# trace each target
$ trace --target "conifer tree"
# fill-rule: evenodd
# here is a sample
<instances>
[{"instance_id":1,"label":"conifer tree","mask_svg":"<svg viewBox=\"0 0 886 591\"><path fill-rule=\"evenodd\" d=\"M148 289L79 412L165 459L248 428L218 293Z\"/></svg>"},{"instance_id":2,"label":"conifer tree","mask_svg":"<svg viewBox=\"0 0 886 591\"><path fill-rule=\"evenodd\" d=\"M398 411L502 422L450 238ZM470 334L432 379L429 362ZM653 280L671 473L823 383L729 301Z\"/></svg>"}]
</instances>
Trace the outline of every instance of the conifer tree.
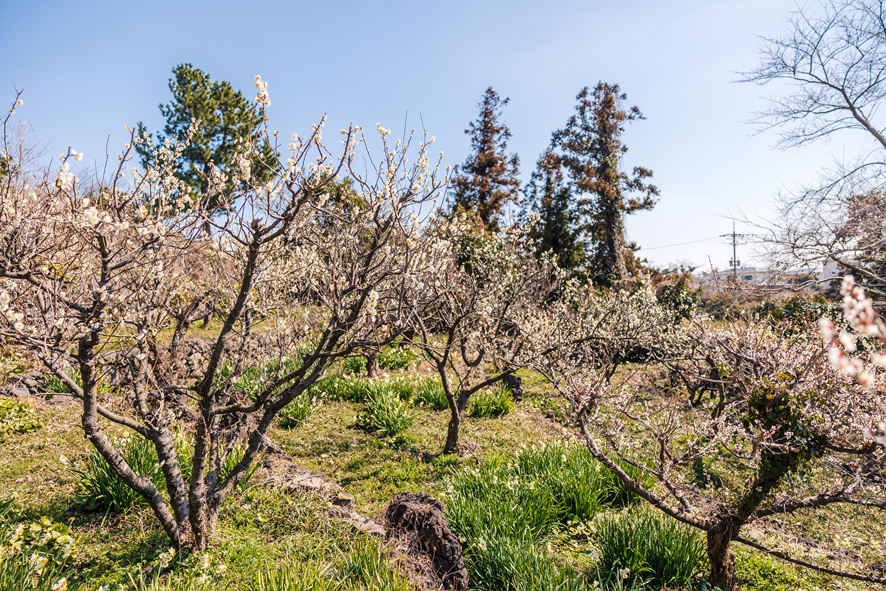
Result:
<instances>
[{"instance_id":1,"label":"conifer tree","mask_svg":"<svg viewBox=\"0 0 886 591\"><path fill-rule=\"evenodd\" d=\"M516 154L507 154L507 140L512 136L507 126L500 122L501 110L509 101L508 97L503 99L489 86L479 104L480 115L465 132L471 137L472 153L461 167L457 167L453 174L454 197L452 205L454 210L459 208L476 213L486 228L493 230L498 227L498 217L505 205L517 200L520 183L518 177L519 159Z\"/></svg>"},{"instance_id":2,"label":"conifer tree","mask_svg":"<svg viewBox=\"0 0 886 591\"><path fill-rule=\"evenodd\" d=\"M568 120L565 128L554 132L552 142L560 161L568 172L576 199L577 212L581 219L581 234L590 242L592 254L588 264L589 273L596 283L609 286L615 285L627 275L628 246L624 235L624 216L637 211L651 209L659 192L655 186L644 181L653 175L650 169L635 167L630 175L622 171L620 159L627 149L620 139L626 122L644 118L636 106L626 110L623 105L626 97L617 86L599 82L593 91L586 87L577 94L576 113Z\"/></svg>"},{"instance_id":3,"label":"conifer tree","mask_svg":"<svg viewBox=\"0 0 886 591\"><path fill-rule=\"evenodd\" d=\"M560 159L549 147L538 160L536 169L524 190L526 200L525 217L529 214L536 214L539 220L531 226L530 235L539 254L552 252L559 268L574 271L578 270L586 258L585 245L579 234L577 210L574 206L572 193L565 182Z\"/></svg>"},{"instance_id":4,"label":"conifer tree","mask_svg":"<svg viewBox=\"0 0 886 591\"><path fill-rule=\"evenodd\" d=\"M207 193L212 163L228 177L223 193L230 194L242 176L235 173L235 169L243 166L243 162L235 162L235 155L244 156L246 143L253 142L258 148L249 162L249 174L261 183L273 177L273 150L259 135L259 128L265 117L263 107L257 108L227 81L213 81L208 74L188 63L173 67L169 88L173 97L171 103L158 105L165 120L164 135L159 135L157 144L162 145L166 137L179 143L187 138L192 120L199 120L199 125L178 160L175 176L191 191L197 195L199 204L211 214L219 211L220 204ZM144 143L136 143L135 147L145 166L152 164L154 142L143 123L139 123L138 135L149 139Z\"/></svg>"}]
</instances>

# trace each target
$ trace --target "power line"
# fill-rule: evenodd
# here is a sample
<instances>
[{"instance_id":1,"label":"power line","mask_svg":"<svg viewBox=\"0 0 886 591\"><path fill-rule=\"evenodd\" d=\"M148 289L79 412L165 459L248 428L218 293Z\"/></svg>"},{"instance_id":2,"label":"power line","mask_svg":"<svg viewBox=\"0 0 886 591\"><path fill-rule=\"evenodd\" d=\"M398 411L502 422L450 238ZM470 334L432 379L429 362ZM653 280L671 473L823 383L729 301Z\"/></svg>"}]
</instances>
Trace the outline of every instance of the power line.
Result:
<instances>
[{"instance_id":1,"label":"power line","mask_svg":"<svg viewBox=\"0 0 886 591\"><path fill-rule=\"evenodd\" d=\"M716 236L686 242L664 245L653 247L640 247L639 251L640 250L645 251L673 247L686 245L715 240L720 237Z\"/></svg>"}]
</instances>

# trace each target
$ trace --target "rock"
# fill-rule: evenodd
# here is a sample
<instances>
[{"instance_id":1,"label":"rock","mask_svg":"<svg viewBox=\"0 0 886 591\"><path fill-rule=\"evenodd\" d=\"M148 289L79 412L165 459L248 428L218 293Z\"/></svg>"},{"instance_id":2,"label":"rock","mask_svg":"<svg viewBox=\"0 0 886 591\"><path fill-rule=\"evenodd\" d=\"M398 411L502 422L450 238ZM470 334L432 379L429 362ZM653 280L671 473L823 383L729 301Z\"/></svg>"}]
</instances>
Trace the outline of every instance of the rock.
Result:
<instances>
[{"instance_id":1,"label":"rock","mask_svg":"<svg viewBox=\"0 0 886 591\"><path fill-rule=\"evenodd\" d=\"M508 388L512 394L515 401L521 401L523 396L522 379L514 374L509 374L504 377L504 383Z\"/></svg>"},{"instance_id":2,"label":"rock","mask_svg":"<svg viewBox=\"0 0 886 591\"><path fill-rule=\"evenodd\" d=\"M364 533L383 536L386 532L382 526L358 513L355 509L355 496L343 491L337 483L327 480L323 473L300 467L273 441L266 439L263 443L262 450L265 454L263 461L268 484L278 486L289 492L308 492L316 494L332 503L328 516L350 522L356 529Z\"/></svg>"},{"instance_id":3,"label":"rock","mask_svg":"<svg viewBox=\"0 0 886 591\"><path fill-rule=\"evenodd\" d=\"M350 511L353 511L355 506L355 500L354 496L348 493L343 492L339 492L332 500L332 505L343 508Z\"/></svg>"},{"instance_id":4,"label":"rock","mask_svg":"<svg viewBox=\"0 0 886 591\"><path fill-rule=\"evenodd\" d=\"M420 554L426 556L433 565L433 569L445 589L453 591L465 591L468 587L468 575L463 558L462 549L456 538L449 528L448 522L444 515L444 506L442 502L422 493L404 492L394 497L385 511L385 517L388 527L388 536L393 537L397 535L408 538L410 554Z\"/></svg>"},{"instance_id":5,"label":"rock","mask_svg":"<svg viewBox=\"0 0 886 591\"><path fill-rule=\"evenodd\" d=\"M0 387L0 396L20 398L31 396L31 392L21 383L17 383L15 384L10 384Z\"/></svg>"},{"instance_id":6,"label":"rock","mask_svg":"<svg viewBox=\"0 0 886 591\"><path fill-rule=\"evenodd\" d=\"M25 374L27 375L22 376L19 383L32 393L37 393L41 387L41 383L35 377Z\"/></svg>"},{"instance_id":7,"label":"rock","mask_svg":"<svg viewBox=\"0 0 886 591\"><path fill-rule=\"evenodd\" d=\"M350 518L350 520L356 529L361 532L366 534L380 536L385 536L387 533L385 529L377 523L371 519L365 518L360 519L358 513L353 515L358 515L358 518Z\"/></svg>"}]
</instances>

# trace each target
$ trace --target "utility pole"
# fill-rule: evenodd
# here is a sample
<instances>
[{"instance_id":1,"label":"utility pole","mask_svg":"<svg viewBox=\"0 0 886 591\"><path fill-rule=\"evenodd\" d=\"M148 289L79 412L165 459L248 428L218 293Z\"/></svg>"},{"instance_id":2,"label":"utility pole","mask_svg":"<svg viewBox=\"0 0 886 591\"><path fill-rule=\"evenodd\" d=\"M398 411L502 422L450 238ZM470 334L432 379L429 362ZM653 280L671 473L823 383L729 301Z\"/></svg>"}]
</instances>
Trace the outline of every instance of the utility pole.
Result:
<instances>
[{"instance_id":1,"label":"utility pole","mask_svg":"<svg viewBox=\"0 0 886 591\"><path fill-rule=\"evenodd\" d=\"M732 238L733 256L730 261L730 265L732 268L732 274L734 279L737 279L737 269L740 265L740 262L737 257L737 248L738 240L752 237L752 234L737 234L735 228L735 223L733 220L733 231L729 234L720 235L720 237L728 238Z\"/></svg>"}]
</instances>

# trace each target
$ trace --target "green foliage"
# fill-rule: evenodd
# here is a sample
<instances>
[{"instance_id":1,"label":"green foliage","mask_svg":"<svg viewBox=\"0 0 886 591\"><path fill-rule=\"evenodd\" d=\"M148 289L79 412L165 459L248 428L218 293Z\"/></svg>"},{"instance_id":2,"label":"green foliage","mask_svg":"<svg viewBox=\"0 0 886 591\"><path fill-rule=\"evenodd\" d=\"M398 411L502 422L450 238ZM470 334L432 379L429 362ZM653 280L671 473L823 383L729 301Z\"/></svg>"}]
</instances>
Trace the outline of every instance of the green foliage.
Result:
<instances>
[{"instance_id":1,"label":"green foliage","mask_svg":"<svg viewBox=\"0 0 886 591\"><path fill-rule=\"evenodd\" d=\"M798 396L793 390L796 377L786 373L781 373L773 378L761 377L763 385L752 391L747 402L747 415L743 420L745 428L753 428L769 432L770 440L781 447L767 446L762 449L755 479L743 503L748 506L761 503L772 491L777 489L788 474L795 473L813 459L820 457L825 453L827 440L815 432L815 426L809 417L806 396Z\"/></svg>"},{"instance_id":2,"label":"green foliage","mask_svg":"<svg viewBox=\"0 0 886 591\"><path fill-rule=\"evenodd\" d=\"M773 557L762 553L737 548L735 562L735 579L745 591L793 591L804 588L814 589L820 587L815 584L804 585L803 579L795 569Z\"/></svg>"},{"instance_id":3,"label":"green foliage","mask_svg":"<svg viewBox=\"0 0 886 591\"><path fill-rule=\"evenodd\" d=\"M601 581L623 580L629 587L639 582L654 589L663 587L680 588L690 588L707 565L706 542L698 532L656 511L641 507L621 512L601 515L593 523L593 538L600 555L596 565L597 575Z\"/></svg>"},{"instance_id":4,"label":"green foliage","mask_svg":"<svg viewBox=\"0 0 886 591\"><path fill-rule=\"evenodd\" d=\"M514 405L513 398L510 391L503 383L497 390L483 390L471 397L469 414L473 416L486 418L502 416L514 410Z\"/></svg>"},{"instance_id":5,"label":"green foliage","mask_svg":"<svg viewBox=\"0 0 886 591\"><path fill-rule=\"evenodd\" d=\"M44 426L42 420L38 418L31 407L22 402L17 402L11 399L5 398L0 398L0 436L9 433L27 433L36 431Z\"/></svg>"},{"instance_id":6,"label":"green foliage","mask_svg":"<svg viewBox=\"0 0 886 591\"><path fill-rule=\"evenodd\" d=\"M333 591L338 588L333 579L327 571L308 566L291 566L287 568L277 569L259 572L249 591Z\"/></svg>"},{"instance_id":7,"label":"green foliage","mask_svg":"<svg viewBox=\"0 0 886 591\"><path fill-rule=\"evenodd\" d=\"M28 364L16 351L0 346L0 384L4 384L12 381L12 377L25 372L28 368ZM0 158L1 163L3 158Z\"/></svg>"},{"instance_id":8,"label":"green foliage","mask_svg":"<svg viewBox=\"0 0 886 591\"><path fill-rule=\"evenodd\" d=\"M95 449L91 449L84 469L72 468L72 472L78 477L80 492L74 502L89 511L103 510L113 512L124 512L136 506L145 506L146 502L141 496L122 481L113 469ZM158 487L165 487L153 444L148 440L141 437L133 436L117 442L122 449L124 459L134 472L151 478Z\"/></svg>"},{"instance_id":9,"label":"green foliage","mask_svg":"<svg viewBox=\"0 0 886 591\"><path fill-rule=\"evenodd\" d=\"M372 395L380 391L386 391L395 397L405 401L412 397L415 387L411 381L400 377L389 379L373 379L354 377L329 376L315 383L308 389L308 393L314 396L332 400L341 400L353 402L364 402Z\"/></svg>"},{"instance_id":10,"label":"green foliage","mask_svg":"<svg viewBox=\"0 0 886 591\"><path fill-rule=\"evenodd\" d=\"M0 533L0 589L13 591L59 591L63 589L74 591L80 587L80 583L74 580L75 574L70 567L72 556L78 540L66 525L55 523L46 517L37 522L21 523Z\"/></svg>"},{"instance_id":11,"label":"green foliage","mask_svg":"<svg viewBox=\"0 0 886 591\"><path fill-rule=\"evenodd\" d=\"M309 392L304 392L298 396L283 409L279 414L279 421L281 426L285 428L295 428L301 425L309 414L320 402L314 399Z\"/></svg>"},{"instance_id":12,"label":"green foliage","mask_svg":"<svg viewBox=\"0 0 886 591\"><path fill-rule=\"evenodd\" d=\"M591 274L597 284L613 286L627 273L626 258L629 251L624 236L624 216L633 212L651 209L659 192L655 186L646 182L652 175L651 171L642 167L634 167L632 175L628 175L620 166L620 161L627 148L621 138L626 122L643 119L638 107L625 107L626 96L617 85L600 82L592 91L587 87L583 88L576 97L576 112L568 120L565 128L554 132L552 139L560 163L568 172L571 182L570 187L575 198L574 206L579 217L580 237L591 246L591 256L587 263Z\"/></svg>"},{"instance_id":13,"label":"green foliage","mask_svg":"<svg viewBox=\"0 0 886 591\"><path fill-rule=\"evenodd\" d=\"M478 467L459 470L449 479L445 498L450 525L463 544L473 586L479 589L498 590L523 589L584 589L582 579L556 556L544 551L544 543L569 527L581 528L580 524L590 523L600 511L619 506L624 502L624 491L614 487L616 479L583 448L560 443L525 449L513 456L490 454Z\"/></svg>"},{"instance_id":14,"label":"green foliage","mask_svg":"<svg viewBox=\"0 0 886 591\"><path fill-rule=\"evenodd\" d=\"M344 372L350 374L361 374L366 372L366 361L365 357L359 356L349 357L344 359L342 363Z\"/></svg>"},{"instance_id":15,"label":"green foliage","mask_svg":"<svg viewBox=\"0 0 886 591\"><path fill-rule=\"evenodd\" d=\"M607 470L603 470L602 479L605 484L601 486L604 490L603 503L613 507L625 507L642 502L642 498L634 492L619 478L613 473ZM655 479L649 475L641 468L619 458L613 458L613 462L617 465L628 475L633 479L640 482L647 491L655 485Z\"/></svg>"},{"instance_id":16,"label":"green foliage","mask_svg":"<svg viewBox=\"0 0 886 591\"><path fill-rule=\"evenodd\" d=\"M369 386L372 382L364 378L358 378L334 376L329 376L318 381L308 389L307 394L332 400L356 402L363 402L367 397L369 390Z\"/></svg>"},{"instance_id":17,"label":"green foliage","mask_svg":"<svg viewBox=\"0 0 886 591\"><path fill-rule=\"evenodd\" d=\"M449 407L449 403L444 391L442 383L438 377L428 377L421 378L415 383L414 398L417 404L436 410L447 410Z\"/></svg>"},{"instance_id":18,"label":"green foliage","mask_svg":"<svg viewBox=\"0 0 886 591\"><path fill-rule=\"evenodd\" d=\"M371 430L377 430L386 436L394 436L402 433L411 426L415 418L409 411L408 405L398 396L396 391L381 384L370 383L365 400L365 410L355 418L358 426Z\"/></svg>"},{"instance_id":19,"label":"green foliage","mask_svg":"<svg viewBox=\"0 0 886 591\"><path fill-rule=\"evenodd\" d=\"M452 208L475 213L483 228L494 230L498 224L498 218L504 206L516 200L520 183L518 176L519 159L516 154L507 154L507 142L511 134L506 125L500 122L501 112L510 99L500 97L490 86L484 93L479 108L479 116L465 132L471 137L472 154L452 174Z\"/></svg>"},{"instance_id":20,"label":"green foliage","mask_svg":"<svg viewBox=\"0 0 886 591\"><path fill-rule=\"evenodd\" d=\"M208 197L209 167L213 162L228 178L225 194L237 186L238 165L235 161L237 155L245 152L244 144L254 142L258 152L250 157L251 174L260 183L272 178L275 161L272 148L261 139L259 131L264 118L263 110L255 108L239 91L235 91L229 82L214 82L208 74L186 62L173 68L169 86L173 98L169 104L159 106L166 123L164 129L165 136L158 136L158 147L167 139L180 142L187 138L192 119L198 119L201 123L175 163L176 171L175 176L183 182L188 190L202 199L210 199L204 206L213 211L221 205ZM153 141L143 124L139 122L137 138L145 140L136 143L135 148L141 157L143 166L156 166Z\"/></svg>"},{"instance_id":21,"label":"green foliage","mask_svg":"<svg viewBox=\"0 0 886 591\"><path fill-rule=\"evenodd\" d=\"M562 566L549 554L540 550L532 540L507 537L495 537L486 542L482 539L478 540L479 546L474 546L466 559L468 564L470 580L474 588L492 591L579 591L588 589L582 577L570 568Z\"/></svg>"},{"instance_id":22,"label":"green foliage","mask_svg":"<svg viewBox=\"0 0 886 591\"><path fill-rule=\"evenodd\" d=\"M124 483L113 469L95 449L91 449L83 469L72 467L70 471L78 477L80 492L74 502L89 511L106 511L118 513L125 512L134 507L148 505L143 497ZM151 479L156 487L163 492L167 489L154 444L143 437L133 435L115 442L118 448L122 450L123 458L133 471ZM183 438L176 438L176 451L183 479L187 483L191 475L193 447ZM245 453L245 447L241 445L236 447L225 459L220 470L220 480L226 478L233 470ZM253 465L238 486L245 486L257 469L257 465Z\"/></svg>"},{"instance_id":23,"label":"green foliage","mask_svg":"<svg viewBox=\"0 0 886 591\"><path fill-rule=\"evenodd\" d=\"M298 368L298 361L291 357L279 361L275 360L264 363L257 363L244 368L238 368L229 361L223 363L216 375L215 382L216 387L220 387L230 382L231 389L242 393L253 399L278 376L287 374Z\"/></svg>"},{"instance_id":24,"label":"green foliage","mask_svg":"<svg viewBox=\"0 0 886 591\"><path fill-rule=\"evenodd\" d=\"M398 344L394 344L381 348L376 357L379 369L394 370L405 370L410 368L417 357L415 353L409 349ZM348 374L361 374L365 372L367 368L367 362L365 356L357 356L353 357L348 357L343 360L343 371Z\"/></svg>"},{"instance_id":25,"label":"green foliage","mask_svg":"<svg viewBox=\"0 0 886 591\"><path fill-rule=\"evenodd\" d=\"M0 497L0 521L4 521L10 518L15 513L16 507L17 495L13 495L8 497Z\"/></svg>"},{"instance_id":26,"label":"green foliage","mask_svg":"<svg viewBox=\"0 0 886 591\"><path fill-rule=\"evenodd\" d=\"M752 311L759 317L768 319L779 324L787 330L788 334L794 334L804 332L821 318L828 318L839 324L842 320L842 310L838 303L829 301L819 295L808 296L797 295L781 300L767 300L757 304Z\"/></svg>"},{"instance_id":27,"label":"green foliage","mask_svg":"<svg viewBox=\"0 0 886 591\"><path fill-rule=\"evenodd\" d=\"M43 380L40 391L49 394L53 393L74 394L69 386L57 376L53 374L47 374ZM108 384L106 380L100 378L97 383L98 396L103 396L112 393L114 389ZM73 382L82 388L82 377L78 371L71 371L67 374Z\"/></svg>"},{"instance_id":28,"label":"green foliage","mask_svg":"<svg viewBox=\"0 0 886 591\"><path fill-rule=\"evenodd\" d=\"M338 566L341 573L342 582L361 589L376 591L412 591L413 587L401 572L398 563L395 571L389 567L382 544L374 540L365 539L357 542L341 559Z\"/></svg>"},{"instance_id":29,"label":"green foliage","mask_svg":"<svg viewBox=\"0 0 886 591\"><path fill-rule=\"evenodd\" d=\"M656 298L660 304L673 311L677 322L691 317L692 313L699 304L701 293L700 289L693 290L690 286L691 277L689 273L680 274L677 279L673 281L669 281L656 289Z\"/></svg>"},{"instance_id":30,"label":"green foliage","mask_svg":"<svg viewBox=\"0 0 886 591\"><path fill-rule=\"evenodd\" d=\"M377 358L380 369L401 370L409 369L417 356L413 351L408 348L398 345L391 345L381 349Z\"/></svg>"},{"instance_id":31,"label":"green foliage","mask_svg":"<svg viewBox=\"0 0 886 591\"><path fill-rule=\"evenodd\" d=\"M538 161L529 183L524 189L525 201L524 221L529 223L531 214L537 214L538 221L530 227L529 236L535 246L537 254L552 253L559 268L576 273L584 262L587 255L586 245L580 237L578 213L573 205L573 197L569 188L565 183L560 161L551 148L547 148Z\"/></svg>"}]
</instances>

